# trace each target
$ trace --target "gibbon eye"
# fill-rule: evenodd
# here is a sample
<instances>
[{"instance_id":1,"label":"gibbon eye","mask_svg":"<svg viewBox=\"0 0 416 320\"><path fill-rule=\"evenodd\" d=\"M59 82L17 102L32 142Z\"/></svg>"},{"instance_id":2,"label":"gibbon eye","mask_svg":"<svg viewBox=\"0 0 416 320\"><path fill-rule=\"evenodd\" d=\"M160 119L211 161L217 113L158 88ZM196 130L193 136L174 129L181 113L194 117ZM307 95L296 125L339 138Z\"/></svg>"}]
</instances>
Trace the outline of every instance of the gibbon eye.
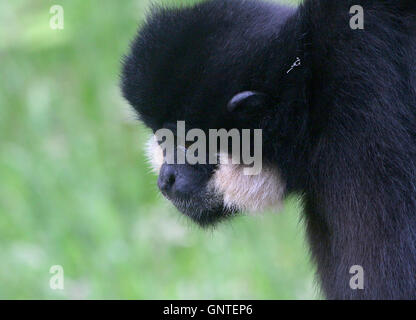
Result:
<instances>
[{"instance_id":1,"label":"gibbon eye","mask_svg":"<svg viewBox=\"0 0 416 320\"><path fill-rule=\"evenodd\" d=\"M230 100L227 106L227 110L230 112L234 112L239 110L237 109L249 109L261 106L265 103L267 99L267 95L260 92L252 91L245 91L237 94Z\"/></svg>"}]
</instances>

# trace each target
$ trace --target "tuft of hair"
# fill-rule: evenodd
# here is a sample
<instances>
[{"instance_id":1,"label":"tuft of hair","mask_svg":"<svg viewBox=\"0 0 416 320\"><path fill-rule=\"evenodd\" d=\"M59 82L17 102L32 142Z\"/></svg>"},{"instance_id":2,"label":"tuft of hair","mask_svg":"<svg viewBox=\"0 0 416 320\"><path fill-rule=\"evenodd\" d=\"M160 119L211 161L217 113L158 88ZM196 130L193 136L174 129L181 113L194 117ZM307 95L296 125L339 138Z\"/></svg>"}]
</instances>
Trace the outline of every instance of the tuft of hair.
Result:
<instances>
[{"instance_id":1,"label":"tuft of hair","mask_svg":"<svg viewBox=\"0 0 416 320\"><path fill-rule=\"evenodd\" d=\"M159 174L161 168L163 164L164 160L163 150L158 143L155 135L152 135L150 139L147 141L145 149L146 156L153 172L157 174Z\"/></svg>"}]
</instances>

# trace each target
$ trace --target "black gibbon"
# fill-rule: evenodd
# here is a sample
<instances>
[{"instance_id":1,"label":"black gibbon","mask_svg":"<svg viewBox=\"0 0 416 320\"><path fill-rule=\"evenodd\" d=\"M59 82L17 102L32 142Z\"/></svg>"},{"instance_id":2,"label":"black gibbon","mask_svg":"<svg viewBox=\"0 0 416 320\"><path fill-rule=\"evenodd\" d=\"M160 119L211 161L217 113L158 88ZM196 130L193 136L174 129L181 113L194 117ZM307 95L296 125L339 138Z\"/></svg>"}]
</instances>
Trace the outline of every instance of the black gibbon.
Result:
<instances>
[{"instance_id":1,"label":"black gibbon","mask_svg":"<svg viewBox=\"0 0 416 320\"><path fill-rule=\"evenodd\" d=\"M286 195L294 193L302 196L308 238L324 294L329 299L416 299L416 1L409 0L306 0L297 8L267 2L242 0L211 0L185 8L159 8L152 12L132 44L130 53L125 57L122 74L122 92L145 125L155 131L176 125L176 121L186 121L187 129L198 128L206 132L210 129L262 129L263 170L257 175L243 175L243 165L229 164L167 164L157 143L151 143L149 150L155 154L154 165L159 175L158 185L164 195L181 211L201 225L210 225L239 212L277 206ZM350 287L350 267L360 265L365 273L364 288L355 290ZM351 8L359 4L364 10L364 29L351 27Z\"/></svg>"}]
</instances>

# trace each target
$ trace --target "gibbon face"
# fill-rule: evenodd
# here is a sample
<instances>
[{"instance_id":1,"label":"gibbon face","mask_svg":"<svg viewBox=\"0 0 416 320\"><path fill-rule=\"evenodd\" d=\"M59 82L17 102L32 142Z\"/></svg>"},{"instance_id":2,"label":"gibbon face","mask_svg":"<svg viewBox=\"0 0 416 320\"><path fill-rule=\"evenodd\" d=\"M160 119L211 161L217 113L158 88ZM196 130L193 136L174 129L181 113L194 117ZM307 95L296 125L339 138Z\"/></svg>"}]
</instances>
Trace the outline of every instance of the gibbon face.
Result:
<instances>
[{"instance_id":1,"label":"gibbon face","mask_svg":"<svg viewBox=\"0 0 416 320\"><path fill-rule=\"evenodd\" d=\"M270 136L277 98L274 94L276 85L265 80L265 76L268 72L268 61L277 57L268 48L273 41L279 42L278 33L281 26L293 10L275 4L252 2L228 1L209 1L186 9L158 9L150 15L131 46L131 52L125 57L122 78L122 90L124 96L136 111L141 121L155 133L162 128L171 130L176 139L176 123L182 120L186 125L186 132L197 129L209 136L209 130L235 130L243 141L243 130L262 130L262 140L243 143L241 153L262 144L261 170L255 174L246 174L247 163L233 163L234 151L221 149L214 151L219 163L174 163L168 162L160 140L152 136L147 146L147 155L154 171L158 176L158 186L163 195L182 212L201 225L209 225L243 211L262 211L269 208L280 208L285 191L285 182L275 161L269 156L273 150ZM181 149L185 153L189 152L188 147L175 144L175 152ZM286 65L279 63L279 74L285 74ZM245 30L250 28L261 31L248 34ZM206 141L207 146L212 141ZM213 153L208 149L207 154Z\"/></svg>"}]
</instances>

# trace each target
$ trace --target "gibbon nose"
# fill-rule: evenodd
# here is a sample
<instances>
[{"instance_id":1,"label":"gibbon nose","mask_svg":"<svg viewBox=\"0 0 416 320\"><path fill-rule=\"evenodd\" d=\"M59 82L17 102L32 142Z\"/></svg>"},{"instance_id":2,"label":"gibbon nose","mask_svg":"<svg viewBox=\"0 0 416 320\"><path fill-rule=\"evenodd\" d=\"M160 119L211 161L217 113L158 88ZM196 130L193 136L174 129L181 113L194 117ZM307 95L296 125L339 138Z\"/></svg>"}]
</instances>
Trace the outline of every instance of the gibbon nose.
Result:
<instances>
[{"instance_id":1,"label":"gibbon nose","mask_svg":"<svg viewBox=\"0 0 416 320\"><path fill-rule=\"evenodd\" d=\"M169 197L172 196L173 187L175 183L176 179L176 171L174 167L175 166L164 164L161 168L158 179L158 186L161 192L165 195Z\"/></svg>"}]
</instances>

